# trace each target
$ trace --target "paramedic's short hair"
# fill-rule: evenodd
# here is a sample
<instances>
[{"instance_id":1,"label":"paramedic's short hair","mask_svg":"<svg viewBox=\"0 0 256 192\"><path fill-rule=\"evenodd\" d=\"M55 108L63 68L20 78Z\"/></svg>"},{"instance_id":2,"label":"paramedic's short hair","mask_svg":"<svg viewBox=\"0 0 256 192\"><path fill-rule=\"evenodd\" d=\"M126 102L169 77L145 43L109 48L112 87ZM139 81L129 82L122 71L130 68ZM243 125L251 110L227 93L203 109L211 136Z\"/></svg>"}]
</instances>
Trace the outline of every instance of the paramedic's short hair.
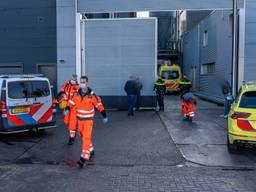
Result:
<instances>
[{"instance_id":1,"label":"paramedic's short hair","mask_svg":"<svg viewBox=\"0 0 256 192\"><path fill-rule=\"evenodd\" d=\"M135 80L136 78L136 76L134 75L132 75L128 78L131 80Z\"/></svg>"},{"instance_id":2,"label":"paramedic's short hair","mask_svg":"<svg viewBox=\"0 0 256 192\"><path fill-rule=\"evenodd\" d=\"M77 79L77 75L76 74L72 74L72 78L73 78Z\"/></svg>"},{"instance_id":3,"label":"paramedic's short hair","mask_svg":"<svg viewBox=\"0 0 256 192\"><path fill-rule=\"evenodd\" d=\"M81 76L81 79L85 79L88 83L88 77L86 76Z\"/></svg>"}]
</instances>

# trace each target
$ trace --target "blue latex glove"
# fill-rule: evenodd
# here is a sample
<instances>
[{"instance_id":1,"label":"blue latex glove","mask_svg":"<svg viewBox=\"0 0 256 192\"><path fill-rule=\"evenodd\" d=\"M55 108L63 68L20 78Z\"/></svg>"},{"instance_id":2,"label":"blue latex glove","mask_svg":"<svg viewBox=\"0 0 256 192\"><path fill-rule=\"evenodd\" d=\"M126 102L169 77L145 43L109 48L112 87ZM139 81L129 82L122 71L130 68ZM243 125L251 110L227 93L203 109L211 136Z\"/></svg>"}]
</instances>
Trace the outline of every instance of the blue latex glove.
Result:
<instances>
[{"instance_id":1,"label":"blue latex glove","mask_svg":"<svg viewBox=\"0 0 256 192\"><path fill-rule=\"evenodd\" d=\"M64 112L64 116L68 115L69 111L70 110L65 110Z\"/></svg>"},{"instance_id":2,"label":"blue latex glove","mask_svg":"<svg viewBox=\"0 0 256 192\"><path fill-rule=\"evenodd\" d=\"M103 118L102 121L104 124L108 123L108 118L106 117L107 118Z\"/></svg>"}]
</instances>

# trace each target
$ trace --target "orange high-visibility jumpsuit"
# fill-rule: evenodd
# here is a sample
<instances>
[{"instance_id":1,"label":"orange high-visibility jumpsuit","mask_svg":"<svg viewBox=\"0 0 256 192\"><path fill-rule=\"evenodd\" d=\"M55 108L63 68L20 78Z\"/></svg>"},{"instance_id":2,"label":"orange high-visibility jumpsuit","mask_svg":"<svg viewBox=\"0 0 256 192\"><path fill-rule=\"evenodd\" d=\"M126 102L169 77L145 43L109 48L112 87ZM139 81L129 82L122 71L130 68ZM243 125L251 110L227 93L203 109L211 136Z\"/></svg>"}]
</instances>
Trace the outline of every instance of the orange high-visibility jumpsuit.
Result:
<instances>
[{"instance_id":1,"label":"orange high-visibility jumpsuit","mask_svg":"<svg viewBox=\"0 0 256 192\"><path fill-rule=\"evenodd\" d=\"M74 138L76 133L76 123L77 125L76 116L76 111L73 109L72 108L68 114L64 116L64 122L68 128L69 130L69 132L70 138ZM67 101L67 102L76 94L79 89L79 85L77 84L74 85L68 82L65 82L62 87L61 90L63 93L64 91L63 99ZM65 110L64 111L65 113Z\"/></svg>"},{"instance_id":2,"label":"orange high-visibility jumpsuit","mask_svg":"<svg viewBox=\"0 0 256 192\"><path fill-rule=\"evenodd\" d=\"M194 117L195 115L195 111L193 102L191 100L187 102L185 102L182 98L181 100L182 111L185 118L186 117Z\"/></svg>"},{"instance_id":3,"label":"orange high-visibility jumpsuit","mask_svg":"<svg viewBox=\"0 0 256 192\"><path fill-rule=\"evenodd\" d=\"M93 149L92 143L91 140L93 125L94 121L93 118L95 114L95 108L100 112L102 113L103 117L107 117L105 112L104 107L101 101L101 98L95 95L91 92L87 93L83 98L81 94L80 93L80 89L79 92L70 100L68 106L72 109L73 107L76 111L76 115L78 123L78 130L82 139L82 149L81 156L84 160L88 161L90 158L90 153Z\"/></svg>"}]
</instances>

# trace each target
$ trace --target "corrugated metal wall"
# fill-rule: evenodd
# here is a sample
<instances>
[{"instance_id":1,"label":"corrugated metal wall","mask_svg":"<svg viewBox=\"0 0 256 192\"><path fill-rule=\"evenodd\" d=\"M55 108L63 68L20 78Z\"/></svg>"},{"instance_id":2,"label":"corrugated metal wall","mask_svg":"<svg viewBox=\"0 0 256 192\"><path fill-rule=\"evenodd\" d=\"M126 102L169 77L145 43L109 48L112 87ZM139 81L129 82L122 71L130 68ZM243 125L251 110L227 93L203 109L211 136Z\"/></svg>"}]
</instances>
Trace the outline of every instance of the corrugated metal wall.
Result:
<instances>
[{"instance_id":1,"label":"corrugated metal wall","mask_svg":"<svg viewBox=\"0 0 256 192\"><path fill-rule=\"evenodd\" d=\"M57 56L56 37L56 0L11 0L7 1L0 1L0 66L2 62L5 65L9 63L12 64L19 63L23 64L23 69L24 73L36 73L36 64L43 63L56 63Z\"/></svg>"},{"instance_id":2,"label":"corrugated metal wall","mask_svg":"<svg viewBox=\"0 0 256 192\"><path fill-rule=\"evenodd\" d=\"M183 60L183 74L188 76L191 80L193 83L193 89L198 91L199 89L199 83L200 67L199 62L200 64L199 56L200 36L199 38L200 32L200 27L198 26L196 27L194 27L185 37L183 41L183 51L184 55Z\"/></svg>"},{"instance_id":3,"label":"corrugated metal wall","mask_svg":"<svg viewBox=\"0 0 256 192\"><path fill-rule=\"evenodd\" d=\"M245 55L244 62L245 60L244 71L244 79L247 81L252 80L256 80L256 56L255 52L256 48L256 11L255 13L256 7L256 1L254 0L247 0L246 3L246 8L245 15L246 13L245 33Z\"/></svg>"},{"instance_id":4,"label":"corrugated metal wall","mask_svg":"<svg viewBox=\"0 0 256 192\"><path fill-rule=\"evenodd\" d=\"M196 70L196 74L201 74L196 77L199 86L197 86L195 91L200 94L200 95L216 101L223 101L223 96L221 91L220 80L226 80L231 81L231 75L232 53L232 26L230 18L230 11L215 11L203 20L192 30L186 35L185 40L186 44L184 46L184 62L183 66L185 71L191 79L193 79L191 69L191 60L194 65L199 67ZM215 72L210 74L204 74L199 73L202 64L215 63ZM208 45L203 47L203 35L206 30L208 33ZM196 32L199 26L200 30L200 35ZM199 36L199 48L195 41L198 41ZM194 61L198 62L199 60L199 65L194 64ZM193 49L199 49L199 54L196 53L198 52Z\"/></svg>"},{"instance_id":5,"label":"corrugated metal wall","mask_svg":"<svg viewBox=\"0 0 256 192\"><path fill-rule=\"evenodd\" d=\"M80 25L80 19L76 14L76 1L64 0L56 0L57 26L57 62L58 84L59 91L63 83L71 78L71 75L77 72L77 67L76 65L81 59L79 61L77 56L80 52L78 46L80 42L78 40L80 29L77 25Z\"/></svg>"},{"instance_id":6,"label":"corrugated metal wall","mask_svg":"<svg viewBox=\"0 0 256 192\"><path fill-rule=\"evenodd\" d=\"M142 96L149 97L148 102L144 102L143 106L152 106L155 102L154 97L153 86L156 76L156 54L157 42L156 38L157 36L156 19L152 18L148 19L104 19L100 20L94 19L85 21L85 69L84 73L89 77L89 82L95 92L99 95L108 97L107 99L109 103L108 106L114 105L120 108L126 107L126 103L122 102L127 98L121 99L119 97L125 97L124 87L125 83L131 75L141 76L143 85ZM108 100L112 97L112 101Z\"/></svg>"},{"instance_id":7,"label":"corrugated metal wall","mask_svg":"<svg viewBox=\"0 0 256 192\"><path fill-rule=\"evenodd\" d=\"M202 10L204 11L200 10L202 11L187 11L186 14L186 19L190 21L186 23L186 30L189 31L194 27L197 25L198 25L199 22L210 14L212 10Z\"/></svg>"}]
</instances>

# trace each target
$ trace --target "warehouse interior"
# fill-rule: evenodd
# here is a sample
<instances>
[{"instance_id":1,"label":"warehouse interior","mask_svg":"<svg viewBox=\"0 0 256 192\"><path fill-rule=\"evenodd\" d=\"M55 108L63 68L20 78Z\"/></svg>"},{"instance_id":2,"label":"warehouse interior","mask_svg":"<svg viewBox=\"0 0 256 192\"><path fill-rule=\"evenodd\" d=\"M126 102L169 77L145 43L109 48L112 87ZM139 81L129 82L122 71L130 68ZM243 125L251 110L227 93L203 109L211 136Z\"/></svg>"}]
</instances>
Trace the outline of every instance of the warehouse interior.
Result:
<instances>
[{"instance_id":1,"label":"warehouse interior","mask_svg":"<svg viewBox=\"0 0 256 192\"><path fill-rule=\"evenodd\" d=\"M167 64L176 64L181 66L183 73L187 75L193 83L193 89L200 96L218 102L223 102L222 94L216 79L223 79L229 81L232 85L234 76L238 79L237 89L243 80L252 80L255 75L251 72L255 69L254 60L254 55L252 51L254 46L254 35L249 31L254 29L255 17L251 14L254 10L247 1L246 9L239 3L239 47L237 53L238 73L234 73L233 50L233 24L232 7L229 1L220 0L217 2L207 1L203 4L196 2L192 6L176 1L170 5L167 1L163 10L163 4L153 5L154 1L148 1L143 4L138 4L134 1L129 2L130 7L119 4L111 4L105 5L103 0L98 2L100 6L95 6L93 1L80 0L72 2L51 0L39 1L25 1L21 5L18 0L13 0L8 3L0 2L0 13L1 17L0 36L1 43L0 48L0 73L43 73L51 80L56 92L72 73L80 75L87 69L82 69L84 57L80 44L84 43L81 39L81 29L80 22L105 19L105 21L115 20L140 19L144 21L140 25L136 24L139 29L143 29L142 25L154 26L154 19L157 19L157 38L153 37L154 30L144 31L152 36L151 41L157 39L153 43L147 42L149 46L144 45L143 54L148 54L142 62L155 63L154 68L150 68L150 80L148 84L152 84L157 77L160 66ZM145 95L152 97L154 93L148 85ZM139 54L130 48L129 52L134 51L133 55L139 59ZM120 91L123 91L122 86L116 84ZM124 91L119 94L124 96ZM169 8L176 11L168 11ZM149 23L145 25L144 20ZM139 63L134 60L135 65ZM156 46L156 51L152 50ZM148 57L152 52L152 57ZM123 75L119 74L119 79Z\"/></svg>"},{"instance_id":2,"label":"warehouse interior","mask_svg":"<svg viewBox=\"0 0 256 192\"><path fill-rule=\"evenodd\" d=\"M87 14L82 14L82 20L116 19L133 18L141 19L150 18L157 18L157 56L156 79L159 74L161 66L166 65L177 65L181 67L182 75L186 75L193 83L193 90L198 96L219 103L223 103L223 96L221 88L222 81L227 81L232 85L232 53L233 21L232 10L197 10L191 11L182 10L178 11L152 12L142 11L144 12L123 13L109 13Z\"/></svg>"}]
</instances>

